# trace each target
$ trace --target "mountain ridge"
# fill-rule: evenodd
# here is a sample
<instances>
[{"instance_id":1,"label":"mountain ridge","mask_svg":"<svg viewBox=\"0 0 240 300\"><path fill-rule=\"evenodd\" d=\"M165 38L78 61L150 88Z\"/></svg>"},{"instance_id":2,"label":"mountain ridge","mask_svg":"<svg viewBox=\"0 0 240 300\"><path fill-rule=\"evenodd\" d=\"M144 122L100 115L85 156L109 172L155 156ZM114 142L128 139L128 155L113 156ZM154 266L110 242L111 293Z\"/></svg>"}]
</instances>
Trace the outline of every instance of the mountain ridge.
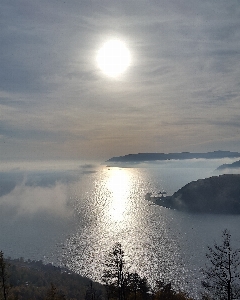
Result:
<instances>
[{"instance_id":1,"label":"mountain ridge","mask_svg":"<svg viewBox=\"0 0 240 300\"><path fill-rule=\"evenodd\" d=\"M229 158L240 157L240 153L236 152L217 150L217 151L202 153L201 152L197 153L186 152L172 153L146 153L128 154L123 156L113 157L106 161L108 162L140 162L147 161L168 160L174 160L195 159L202 159L200 158L206 159Z\"/></svg>"},{"instance_id":2,"label":"mountain ridge","mask_svg":"<svg viewBox=\"0 0 240 300\"><path fill-rule=\"evenodd\" d=\"M240 160L235 162L234 162L230 164L224 164L218 167L216 170L232 169L236 169L240 168Z\"/></svg>"}]
</instances>

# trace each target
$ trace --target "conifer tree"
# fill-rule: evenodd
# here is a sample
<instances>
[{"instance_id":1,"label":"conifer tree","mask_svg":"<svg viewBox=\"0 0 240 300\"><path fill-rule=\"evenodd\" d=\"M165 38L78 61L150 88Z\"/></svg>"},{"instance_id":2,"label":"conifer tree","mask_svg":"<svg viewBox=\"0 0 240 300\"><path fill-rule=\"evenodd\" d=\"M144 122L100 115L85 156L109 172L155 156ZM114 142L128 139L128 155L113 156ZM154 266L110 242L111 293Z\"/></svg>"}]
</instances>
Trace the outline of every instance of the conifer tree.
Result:
<instances>
[{"instance_id":1,"label":"conifer tree","mask_svg":"<svg viewBox=\"0 0 240 300\"><path fill-rule=\"evenodd\" d=\"M106 286L107 290L108 298L111 295L117 294L118 295L118 299L121 300L125 299L125 285L124 264L124 252L120 243L116 243L113 248L111 252L110 252L106 262L106 268L105 268L103 273L102 280Z\"/></svg>"},{"instance_id":2,"label":"conifer tree","mask_svg":"<svg viewBox=\"0 0 240 300\"><path fill-rule=\"evenodd\" d=\"M1 290L2 296L4 300L7 300L7 294L9 289L9 285L7 283L8 278L7 269L7 265L4 259L4 255L2 251L0 251L0 278Z\"/></svg>"},{"instance_id":3,"label":"conifer tree","mask_svg":"<svg viewBox=\"0 0 240 300\"><path fill-rule=\"evenodd\" d=\"M239 299L240 295L240 272L239 268L240 264L239 249L234 250L231 245L231 235L229 231L225 229L222 234L222 244L219 245L215 242L213 247L208 246L208 251L206 255L208 259L209 263L203 271L203 273L205 276L205 280L202 281L202 285L212 298L212 299L227 300Z\"/></svg>"}]
</instances>

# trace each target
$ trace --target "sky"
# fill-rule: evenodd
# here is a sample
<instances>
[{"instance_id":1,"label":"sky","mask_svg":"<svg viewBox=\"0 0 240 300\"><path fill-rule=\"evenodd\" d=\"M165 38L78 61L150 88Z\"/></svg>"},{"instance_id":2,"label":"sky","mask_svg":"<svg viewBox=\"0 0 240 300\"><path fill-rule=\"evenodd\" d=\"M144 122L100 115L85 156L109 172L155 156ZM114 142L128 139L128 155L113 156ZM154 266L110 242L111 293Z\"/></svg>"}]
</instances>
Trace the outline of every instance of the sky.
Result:
<instances>
[{"instance_id":1,"label":"sky","mask_svg":"<svg viewBox=\"0 0 240 300\"><path fill-rule=\"evenodd\" d=\"M114 156L143 152L204 152L218 150L240 151L240 1L210 0L206 1L186 0L147 0L129 1L121 0L70 1L56 0L2 0L0 6L0 161L18 160L22 161L39 160L106 160ZM103 44L112 39L117 39L125 43L131 55L130 65L122 75L113 78L106 75L99 68L96 57Z\"/></svg>"}]
</instances>

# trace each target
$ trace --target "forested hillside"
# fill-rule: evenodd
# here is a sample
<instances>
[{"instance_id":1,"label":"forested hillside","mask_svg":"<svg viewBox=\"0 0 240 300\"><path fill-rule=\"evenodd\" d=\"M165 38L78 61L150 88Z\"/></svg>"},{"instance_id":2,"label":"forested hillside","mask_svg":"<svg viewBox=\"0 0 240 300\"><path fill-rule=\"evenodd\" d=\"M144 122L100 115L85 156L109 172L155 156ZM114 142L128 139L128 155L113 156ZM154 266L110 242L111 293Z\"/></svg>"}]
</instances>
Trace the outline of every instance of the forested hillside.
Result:
<instances>
[{"instance_id":1,"label":"forested hillside","mask_svg":"<svg viewBox=\"0 0 240 300\"><path fill-rule=\"evenodd\" d=\"M94 293L95 297L94 299L102 299L101 295L104 291L103 286L98 283L93 282L89 279L59 267L56 267L51 264L44 265L41 261L24 261L22 257L19 259L5 259L8 281L8 299L16 299L23 300L29 299L33 300L64 299L69 299L73 300L86 298L86 294Z\"/></svg>"},{"instance_id":2,"label":"forested hillside","mask_svg":"<svg viewBox=\"0 0 240 300\"><path fill-rule=\"evenodd\" d=\"M185 293L177 288L173 289L171 282L163 280L165 278L155 278L155 284L151 286L146 277L142 277L136 272L129 272L129 266L126 267L124 251L120 243L115 243L112 249L106 258L105 267L102 274L102 285L62 268L56 267L50 264L45 265L40 261L24 261L22 258L13 260L4 258L2 250L0 253L0 300L7 300L106 300L194 300ZM240 284L239 280L240 276L240 262L239 249L234 249L231 245L231 235L229 230L225 229L222 234L222 245L215 242L213 246L208 246L208 251L206 255L208 262L202 270L205 279L200 283L204 289L198 292L202 300L228 300L239 299L240 293Z\"/></svg>"},{"instance_id":3,"label":"forested hillside","mask_svg":"<svg viewBox=\"0 0 240 300\"><path fill-rule=\"evenodd\" d=\"M209 177L211 178L200 179L196 181L192 181L180 189L171 196L157 198L155 202L157 204L168 208L175 209L182 211L198 213L225 214L240 214L240 174L224 174L224 175ZM149 198L151 201L151 196L150 194ZM148 198L145 197L148 201Z\"/></svg>"}]
</instances>

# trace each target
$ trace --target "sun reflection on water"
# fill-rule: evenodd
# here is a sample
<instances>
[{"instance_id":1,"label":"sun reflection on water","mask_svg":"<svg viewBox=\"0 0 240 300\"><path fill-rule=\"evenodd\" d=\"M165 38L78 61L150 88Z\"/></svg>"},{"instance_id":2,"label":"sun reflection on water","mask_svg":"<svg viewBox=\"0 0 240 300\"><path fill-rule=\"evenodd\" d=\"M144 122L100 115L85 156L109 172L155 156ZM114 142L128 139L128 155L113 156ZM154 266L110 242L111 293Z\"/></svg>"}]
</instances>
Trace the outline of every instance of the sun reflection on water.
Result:
<instances>
[{"instance_id":1,"label":"sun reflection on water","mask_svg":"<svg viewBox=\"0 0 240 300\"><path fill-rule=\"evenodd\" d=\"M126 221L125 216L126 218L127 213L130 208L129 206L128 199L130 195L131 187L132 186L130 173L126 170L122 169L115 169L114 167L114 169L110 171L110 177L108 178L106 186L109 191L111 195L111 199L108 207L106 207L107 212L106 212L110 218L112 222L121 222Z\"/></svg>"},{"instance_id":2,"label":"sun reflection on water","mask_svg":"<svg viewBox=\"0 0 240 300\"><path fill-rule=\"evenodd\" d=\"M161 278L164 273L164 278L171 280L176 279L175 284L180 287L184 280L178 280L178 278L183 278L187 281L189 275L187 271L183 274L185 267L183 263L177 237L179 236L177 221L174 220L175 212L164 209L153 205L145 200L144 196L152 187L153 183L153 179L148 177L148 173L143 170L135 168L125 168L112 167L100 169L96 174L91 174L89 179L85 181L79 186L80 190L75 192L82 196L76 199L76 213L78 217L79 225L74 233L67 239L63 248L62 260L62 264L68 268L92 279L96 281L100 281L108 253L116 242L121 243L125 253L126 266L131 271L136 271L141 276L146 276L152 285L156 279Z\"/></svg>"}]
</instances>

